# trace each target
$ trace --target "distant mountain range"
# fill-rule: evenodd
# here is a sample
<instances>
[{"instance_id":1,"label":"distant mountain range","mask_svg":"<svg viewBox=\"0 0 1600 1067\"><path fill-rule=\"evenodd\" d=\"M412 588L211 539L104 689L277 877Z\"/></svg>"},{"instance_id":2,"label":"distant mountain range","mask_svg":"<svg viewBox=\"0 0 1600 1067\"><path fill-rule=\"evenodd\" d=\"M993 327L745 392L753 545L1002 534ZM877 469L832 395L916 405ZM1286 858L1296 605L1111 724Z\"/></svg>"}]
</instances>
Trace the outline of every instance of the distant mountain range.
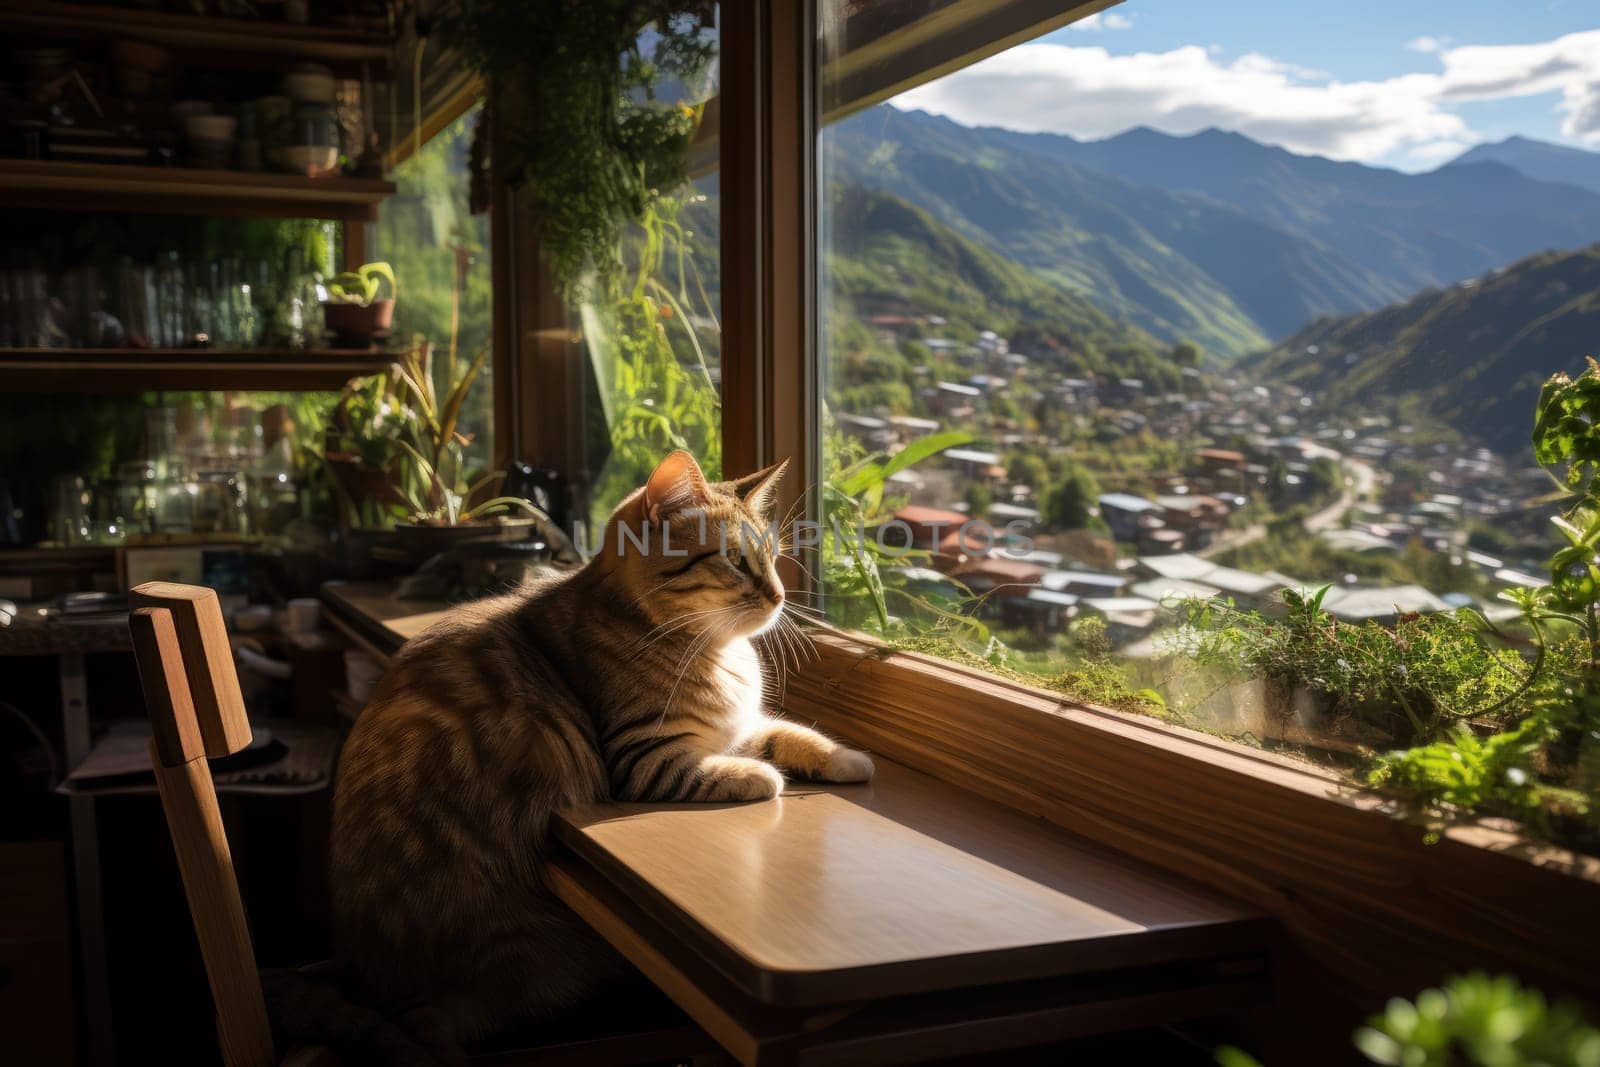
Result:
<instances>
[{"instance_id":1,"label":"distant mountain range","mask_svg":"<svg viewBox=\"0 0 1600 1067\"><path fill-rule=\"evenodd\" d=\"M1575 247L1600 238L1600 191L1531 176L1525 167L1570 176L1581 164L1514 145L1519 161L1460 159L1431 173L1414 175L1295 154L1214 129L1184 138L1139 128L1101 142L964 125L883 105L828 127L824 159L835 179L880 190L917 206L942 225L1032 270L1042 281L1079 293L1099 308L1164 340L1190 339L1223 358L1263 349L1318 317L1370 310L1408 298L1420 289L1461 281L1540 250Z\"/></svg>"},{"instance_id":2,"label":"distant mountain range","mask_svg":"<svg viewBox=\"0 0 1600 1067\"><path fill-rule=\"evenodd\" d=\"M1496 163L1509 166L1526 176L1542 181L1564 183L1600 193L1600 154L1564 146L1513 136L1497 143L1477 145L1453 160L1450 166L1478 163Z\"/></svg>"},{"instance_id":3,"label":"distant mountain range","mask_svg":"<svg viewBox=\"0 0 1600 1067\"><path fill-rule=\"evenodd\" d=\"M1472 282L1424 293L1409 301L1375 312L1315 322L1264 355L1248 358L1241 366L1256 380L1293 383L1313 391L1322 405L1371 404L1402 397L1414 402L1414 409L1438 418L1500 452L1511 454L1527 447L1540 384L1556 370L1581 371L1584 356L1600 354L1600 244L1575 251L1537 254Z\"/></svg>"}]
</instances>

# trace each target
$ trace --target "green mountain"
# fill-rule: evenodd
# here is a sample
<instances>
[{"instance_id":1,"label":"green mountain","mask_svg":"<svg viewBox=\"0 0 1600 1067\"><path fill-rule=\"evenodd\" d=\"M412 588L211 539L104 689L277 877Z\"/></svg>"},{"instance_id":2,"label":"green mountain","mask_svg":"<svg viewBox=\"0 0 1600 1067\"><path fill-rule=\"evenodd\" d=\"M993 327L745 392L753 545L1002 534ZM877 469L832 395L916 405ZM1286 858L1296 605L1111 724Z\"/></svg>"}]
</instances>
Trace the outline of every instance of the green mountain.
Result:
<instances>
[{"instance_id":1,"label":"green mountain","mask_svg":"<svg viewBox=\"0 0 1600 1067\"><path fill-rule=\"evenodd\" d=\"M1600 153L1593 152L1512 135L1497 143L1477 145L1455 158L1448 166L1466 165L1476 163L1499 163L1510 167L1528 177L1542 181L1562 183L1581 187L1600 194Z\"/></svg>"},{"instance_id":2,"label":"green mountain","mask_svg":"<svg viewBox=\"0 0 1600 1067\"><path fill-rule=\"evenodd\" d=\"M1579 188L1536 181L1500 164L1462 165L1420 176L1298 155L1217 130L1179 138L1141 129L1095 143L1062 136L965 127L942 118L884 105L845 119L824 132L824 160L836 178L883 190L923 208L945 225L1085 296L1104 310L1167 340L1188 338L1225 357L1259 349L1319 316L1373 309L1405 298L1422 288L1458 281L1541 249L1600 239L1600 196Z\"/></svg>"},{"instance_id":3,"label":"green mountain","mask_svg":"<svg viewBox=\"0 0 1600 1067\"><path fill-rule=\"evenodd\" d=\"M1094 374L1106 378L1141 376L1160 389L1176 386L1181 372L1164 345L1139 328L1112 317L1070 289L1012 261L954 231L927 212L893 196L857 185L834 183L825 206L834 240L826 251L831 361L835 389L858 389L847 409L861 412L878 405L903 409L913 361L926 361L928 353L888 344L867 325L875 316L934 315L946 321L932 331L949 337L972 339L985 329L1010 339L1012 350L1028 355L1038 367L1072 375Z\"/></svg>"},{"instance_id":4,"label":"green mountain","mask_svg":"<svg viewBox=\"0 0 1600 1067\"><path fill-rule=\"evenodd\" d=\"M1412 300L1371 313L1316 321L1267 354L1249 359L1242 366L1256 381L1292 383L1311 390L1323 407L1334 408L1402 397L1419 401L1421 409L1496 450L1511 453L1524 447L1539 386L1554 371L1581 369L1582 357L1595 353L1600 331L1600 244L1571 252L1537 254L1474 281L1423 293Z\"/></svg>"},{"instance_id":5,"label":"green mountain","mask_svg":"<svg viewBox=\"0 0 1600 1067\"><path fill-rule=\"evenodd\" d=\"M949 228L1083 296L1108 313L1170 340L1186 336L1211 351L1231 354L1264 346L1269 338L1248 311L1238 306L1224 284L1174 246L1190 233L1202 245L1201 223L1216 213L1205 207L1197 213L1166 194L1035 156L985 144L981 131L883 106L836 124L825 133L826 160L836 169L835 178L879 189L920 207Z\"/></svg>"}]
</instances>

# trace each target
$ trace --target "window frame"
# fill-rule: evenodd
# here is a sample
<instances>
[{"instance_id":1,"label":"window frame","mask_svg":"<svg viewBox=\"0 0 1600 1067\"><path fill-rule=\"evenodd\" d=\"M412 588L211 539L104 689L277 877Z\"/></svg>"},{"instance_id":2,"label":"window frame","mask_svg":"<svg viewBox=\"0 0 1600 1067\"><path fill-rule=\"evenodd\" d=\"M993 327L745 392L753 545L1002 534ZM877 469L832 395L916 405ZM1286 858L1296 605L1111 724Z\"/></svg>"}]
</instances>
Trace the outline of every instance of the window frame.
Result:
<instances>
[{"instance_id":1,"label":"window frame","mask_svg":"<svg viewBox=\"0 0 1600 1067\"><path fill-rule=\"evenodd\" d=\"M1119 713L844 632L820 628L814 632L818 658L786 679L785 711L890 758L1057 825L1089 840L1252 903L1279 920L1284 933L1276 980L1344 1041L1351 1020L1458 971L1487 966L1507 969L1547 990L1600 1001L1600 976L1584 933L1600 910L1600 860L1542 844L1504 820L1477 819L1431 829L1386 798L1307 765L1150 718ZM791 459L777 513L786 514L805 496L803 513L816 517L821 461L819 432L816 139L821 124L1113 4L1114 0L886 0L879 8L923 13L917 32L896 32L879 10L880 75L817 73L817 0L752 0L723 6L720 100L715 108L721 175L724 466L730 475ZM578 427L571 425L576 362L567 312L541 265L536 237L512 193L494 186L497 453L581 473ZM810 577L792 566L784 580L803 589Z\"/></svg>"},{"instance_id":2,"label":"window frame","mask_svg":"<svg viewBox=\"0 0 1600 1067\"><path fill-rule=\"evenodd\" d=\"M1301 998L1333 992L1326 1018L1346 1032L1351 1019L1457 972L1485 966L1503 967L1544 988L1600 1001L1600 975L1583 932L1600 912L1600 860L1534 841L1508 820L1474 819L1431 828L1387 798L1306 764L1148 718L1111 711L841 631L817 629L817 661L786 679L785 710L905 764L1260 907L1279 920L1286 935L1279 980L1317 983L1297 990ZM816 518L820 457L815 154L823 114L815 68L816 0L762 0L725 8L721 145L724 171L724 454L728 472L751 470L787 455L793 462L780 515L808 488L805 513ZM831 103L827 116L842 115L1110 5L1110 0L897 0L895 7L923 8L955 35L900 33L930 65L918 70L889 62L879 84L855 75L860 100ZM809 576L795 567L786 578L809 586Z\"/></svg>"}]
</instances>

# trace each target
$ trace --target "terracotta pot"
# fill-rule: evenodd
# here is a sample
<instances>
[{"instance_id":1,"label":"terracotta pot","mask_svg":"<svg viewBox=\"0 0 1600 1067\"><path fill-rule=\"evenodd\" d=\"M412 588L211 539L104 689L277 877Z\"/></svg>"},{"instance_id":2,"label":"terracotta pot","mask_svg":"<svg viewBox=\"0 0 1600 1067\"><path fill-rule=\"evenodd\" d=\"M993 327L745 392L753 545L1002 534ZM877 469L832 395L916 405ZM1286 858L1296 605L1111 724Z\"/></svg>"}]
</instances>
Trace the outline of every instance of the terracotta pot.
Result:
<instances>
[{"instance_id":1,"label":"terracotta pot","mask_svg":"<svg viewBox=\"0 0 1600 1067\"><path fill-rule=\"evenodd\" d=\"M394 299L381 299L363 307L357 304L329 302L323 304L325 327L334 335L333 346L343 348L369 348L375 335L389 330L393 322Z\"/></svg>"}]
</instances>

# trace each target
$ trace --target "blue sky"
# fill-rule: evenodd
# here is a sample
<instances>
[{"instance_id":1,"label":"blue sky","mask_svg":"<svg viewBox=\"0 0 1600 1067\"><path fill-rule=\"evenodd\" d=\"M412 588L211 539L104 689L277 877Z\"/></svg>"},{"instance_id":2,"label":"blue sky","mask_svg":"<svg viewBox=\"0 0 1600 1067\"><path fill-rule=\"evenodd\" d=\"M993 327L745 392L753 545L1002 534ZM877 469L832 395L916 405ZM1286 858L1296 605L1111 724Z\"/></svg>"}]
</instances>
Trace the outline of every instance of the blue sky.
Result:
<instances>
[{"instance_id":1,"label":"blue sky","mask_svg":"<svg viewBox=\"0 0 1600 1067\"><path fill-rule=\"evenodd\" d=\"M1429 169L1476 142L1517 134L1580 147L1600 148L1600 3L1591 0L1343 0L1338 5L1311 5L1288 0L1127 0L1085 24L1074 25L902 96L896 104L935 111L959 121L1101 138L1138 124L1182 134L1213 124L1296 150L1408 169Z\"/></svg>"}]
</instances>

